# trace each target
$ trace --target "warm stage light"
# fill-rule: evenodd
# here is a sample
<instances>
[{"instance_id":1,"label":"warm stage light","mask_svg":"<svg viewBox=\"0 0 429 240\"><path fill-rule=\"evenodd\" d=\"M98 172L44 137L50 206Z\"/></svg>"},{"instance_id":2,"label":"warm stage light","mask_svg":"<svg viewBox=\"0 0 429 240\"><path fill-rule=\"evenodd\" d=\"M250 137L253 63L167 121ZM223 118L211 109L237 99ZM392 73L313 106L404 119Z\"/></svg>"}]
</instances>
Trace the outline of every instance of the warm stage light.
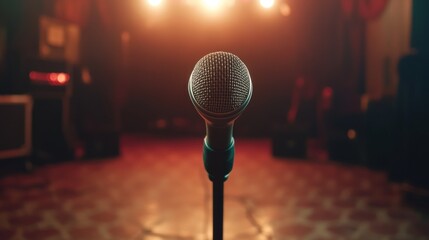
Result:
<instances>
[{"instance_id":1,"label":"warm stage light","mask_svg":"<svg viewBox=\"0 0 429 240\"><path fill-rule=\"evenodd\" d=\"M148 4L154 7L156 7L160 5L162 1L163 0L147 0Z\"/></svg>"},{"instance_id":2,"label":"warm stage light","mask_svg":"<svg viewBox=\"0 0 429 240\"><path fill-rule=\"evenodd\" d=\"M64 84L68 81L68 77L69 78L67 74L63 73L58 73L57 76L56 80L60 85Z\"/></svg>"},{"instance_id":3,"label":"warm stage light","mask_svg":"<svg viewBox=\"0 0 429 240\"><path fill-rule=\"evenodd\" d=\"M260 0L260 2L259 0L260 4L262 7L267 9L273 7L275 2L275 0Z\"/></svg>"},{"instance_id":4,"label":"warm stage light","mask_svg":"<svg viewBox=\"0 0 429 240\"><path fill-rule=\"evenodd\" d=\"M220 6L221 0L205 0L203 1L206 8L210 10L215 10L219 8Z\"/></svg>"}]
</instances>

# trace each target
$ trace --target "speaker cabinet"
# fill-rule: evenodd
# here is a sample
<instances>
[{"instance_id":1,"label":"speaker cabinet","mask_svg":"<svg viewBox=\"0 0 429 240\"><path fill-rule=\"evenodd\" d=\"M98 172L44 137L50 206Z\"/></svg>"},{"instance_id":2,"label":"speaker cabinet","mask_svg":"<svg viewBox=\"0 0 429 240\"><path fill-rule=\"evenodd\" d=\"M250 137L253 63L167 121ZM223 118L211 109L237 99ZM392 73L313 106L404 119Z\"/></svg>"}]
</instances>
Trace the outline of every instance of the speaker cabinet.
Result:
<instances>
[{"instance_id":1,"label":"speaker cabinet","mask_svg":"<svg viewBox=\"0 0 429 240\"><path fill-rule=\"evenodd\" d=\"M25 157L31 155L32 145L32 110L33 102L31 97L27 95L0 95L0 160L10 158Z\"/></svg>"},{"instance_id":2,"label":"speaker cabinet","mask_svg":"<svg viewBox=\"0 0 429 240\"><path fill-rule=\"evenodd\" d=\"M71 126L69 118L69 105L67 97L61 94L48 95L38 96L34 98L33 125L33 144L35 160L38 163L47 163L68 160L74 158L74 147L72 141L71 130Z\"/></svg>"}]
</instances>

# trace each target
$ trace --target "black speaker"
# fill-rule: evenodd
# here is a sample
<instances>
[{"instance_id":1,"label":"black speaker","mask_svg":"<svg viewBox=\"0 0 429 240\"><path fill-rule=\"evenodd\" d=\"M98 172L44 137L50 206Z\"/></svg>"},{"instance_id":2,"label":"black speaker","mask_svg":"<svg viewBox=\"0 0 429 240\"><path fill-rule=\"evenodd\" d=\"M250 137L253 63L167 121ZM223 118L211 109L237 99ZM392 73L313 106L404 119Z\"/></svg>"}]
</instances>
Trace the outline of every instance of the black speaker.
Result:
<instances>
[{"instance_id":1,"label":"black speaker","mask_svg":"<svg viewBox=\"0 0 429 240\"><path fill-rule=\"evenodd\" d=\"M395 100L391 97L383 97L382 99L369 101L365 119L366 149L366 158L367 166L373 169L382 170L388 170L393 161L397 161L396 157L398 153L397 142L398 137L397 116L394 106Z\"/></svg>"},{"instance_id":2,"label":"black speaker","mask_svg":"<svg viewBox=\"0 0 429 240\"><path fill-rule=\"evenodd\" d=\"M0 95L0 160L5 159L21 157L25 157L31 155L32 143L31 139L32 133L31 129L32 107L33 103L31 97L27 95Z\"/></svg>"},{"instance_id":3,"label":"black speaker","mask_svg":"<svg viewBox=\"0 0 429 240\"><path fill-rule=\"evenodd\" d=\"M71 130L71 125L69 117L69 105L67 99L61 94L57 95L48 95L36 97L34 98L33 121L33 144L35 160L36 163L49 163L72 159L74 156L74 147L72 141Z\"/></svg>"},{"instance_id":4,"label":"black speaker","mask_svg":"<svg viewBox=\"0 0 429 240\"><path fill-rule=\"evenodd\" d=\"M429 154L429 150L428 146L429 142L429 80L429 56L422 54L405 55L400 61L398 67L400 78L397 95L396 106L398 118L397 120L398 138L398 143L396 148L398 151L398 159L390 165L389 178L396 181L405 181L419 187L429 188L429 176L428 172L429 166L429 161L427 161Z\"/></svg>"}]
</instances>

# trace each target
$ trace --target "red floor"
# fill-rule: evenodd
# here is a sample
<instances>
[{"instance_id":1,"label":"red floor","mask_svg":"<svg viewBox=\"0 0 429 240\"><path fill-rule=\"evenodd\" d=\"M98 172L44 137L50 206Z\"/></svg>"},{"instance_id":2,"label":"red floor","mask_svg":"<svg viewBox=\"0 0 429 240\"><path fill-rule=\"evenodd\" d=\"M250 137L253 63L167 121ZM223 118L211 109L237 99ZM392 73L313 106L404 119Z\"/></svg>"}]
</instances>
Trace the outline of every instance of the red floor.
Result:
<instances>
[{"instance_id":1,"label":"red floor","mask_svg":"<svg viewBox=\"0 0 429 240\"><path fill-rule=\"evenodd\" d=\"M30 174L10 176L0 179L0 239L63 239L96 240L100 239L159 240L185 239L206 240L211 239L211 184L206 175L201 159L202 139L162 140L128 137L123 139L122 156L116 159L91 161L77 161L41 167ZM237 139L235 165L229 180L225 184L225 200L224 233L225 239L243 240L324 239L359 239L366 240L385 239L404 240L429 239L429 221L427 217L403 204L400 188L387 182L385 175L359 167L348 167L333 163L319 163L311 161L294 161L272 158L270 151L270 142L266 140L249 140Z\"/></svg>"}]
</instances>

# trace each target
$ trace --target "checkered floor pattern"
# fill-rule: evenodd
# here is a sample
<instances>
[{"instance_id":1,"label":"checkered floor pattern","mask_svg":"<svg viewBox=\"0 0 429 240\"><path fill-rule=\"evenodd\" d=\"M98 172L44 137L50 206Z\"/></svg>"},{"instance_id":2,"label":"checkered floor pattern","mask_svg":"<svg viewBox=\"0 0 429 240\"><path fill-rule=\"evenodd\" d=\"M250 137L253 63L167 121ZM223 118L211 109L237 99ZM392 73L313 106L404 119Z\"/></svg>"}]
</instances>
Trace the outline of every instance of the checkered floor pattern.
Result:
<instances>
[{"instance_id":1,"label":"checkered floor pattern","mask_svg":"<svg viewBox=\"0 0 429 240\"><path fill-rule=\"evenodd\" d=\"M145 138L127 136L122 139L122 154L119 158L90 160L76 160L39 167L29 174L15 174L0 178L0 239L27 240L55 240L59 239L100 240L211 240L211 183L208 179L201 159L202 139L179 139ZM417 240L429 239L429 220L427 215L404 204L401 188L397 185L389 183L384 173L372 171L362 167L342 165L338 163L274 158L271 154L270 140L237 139L235 163L231 176L225 184L224 240L314 240L335 239L368 240Z\"/></svg>"}]
</instances>

